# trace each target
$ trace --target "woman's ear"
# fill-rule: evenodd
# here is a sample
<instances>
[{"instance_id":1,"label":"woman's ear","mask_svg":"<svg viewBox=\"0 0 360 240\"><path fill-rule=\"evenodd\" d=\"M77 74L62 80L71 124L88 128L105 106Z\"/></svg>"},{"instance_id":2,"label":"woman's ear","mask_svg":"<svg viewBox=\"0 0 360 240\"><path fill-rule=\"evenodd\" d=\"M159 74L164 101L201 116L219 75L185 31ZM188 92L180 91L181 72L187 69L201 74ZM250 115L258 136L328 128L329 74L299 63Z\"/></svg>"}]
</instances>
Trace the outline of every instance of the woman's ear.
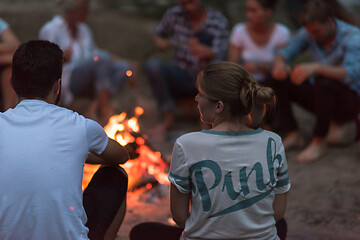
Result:
<instances>
[{"instance_id":1,"label":"woman's ear","mask_svg":"<svg viewBox=\"0 0 360 240\"><path fill-rule=\"evenodd\" d=\"M224 111L224 102L222 101L217 101L216 106L216 113L218 113L218 114Z\"/></svg>"}]
</instances>

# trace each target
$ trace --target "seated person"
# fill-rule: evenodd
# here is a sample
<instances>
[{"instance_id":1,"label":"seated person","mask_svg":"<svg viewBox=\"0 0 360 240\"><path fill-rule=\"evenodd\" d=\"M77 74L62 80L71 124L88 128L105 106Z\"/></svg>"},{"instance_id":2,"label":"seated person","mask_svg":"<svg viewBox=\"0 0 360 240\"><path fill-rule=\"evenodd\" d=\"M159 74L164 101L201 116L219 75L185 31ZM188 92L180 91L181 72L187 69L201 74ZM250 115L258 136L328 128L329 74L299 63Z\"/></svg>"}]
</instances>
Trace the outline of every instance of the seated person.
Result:
<instances>
[{"instance_id":1,"label":"seated person","mask_svg":"<svg viewBox=\"0 0 360 240\"><path fill-rule=\"evenodd\" d=\"M209 63L213 61L224 60L226 55L228 38L228 23L225 17L221 13L206 5L200 0L179 0L179 5L167 10L161 21L156 27L154 31L153 38L156 47L162 51L167 51L174 47L174 52L172 64L168 64L159 59L151 59L146 63L145 70L157 102L158 109L162 115L163 119L161 123L154 129L153 134L162 135L173 126L174 118L175 98L191 97L195 97L196 91L195 81L197 73Z\"/></svg>"},{"instance_id":2,"label":"seated person","mask_svg":"<svg viewBox=\"0 0 360 240\"><path fill-rule=\"evenodd\" d=\"M61 91L61 79L63 60L63 52L56 44L46 41L35 40L21 45L14 55L12 65L12 85L17 95L21 101L16 107L0 114L0 130L1 134L0 149L1 166L0 171L0 187L1 191L0 212L0 239L114 239L125 215L127 186L127 173L118 165L125 163L129 158L127 150L114 140L108 138L104 130L99 124L72 111L55 105ZM93 177L83 194L82 183L84 163L88 156L87 162L102 165Z\"/></svg>"},{"instance_id":3,"label":"seated person","mask_svg":"<svg viewBox=\"0 0 360 240\"><path fill-rule=\"evenodd\" d=\"M7 109L15 107L16 101L16 94L12 87L10 83L11 75L11 63L13 55L15 51L18 47L20 43L18 39L13 32L7 23L2 19L0 19L0 81L1 85L0 85L2 100L2 106L1 111L6 111Z\"/></svg>"},{"instance_id":4,"label":"seated person","mask_svg":"<svg viewBox=\"0 0 360 240\"><path fill-rule=\"evenodd\" d=\"M275 6L276 1L272 0L246 0L246 13L247 21L244 23L240 23L235 25L230 36L229 61L240 63L247 71L251 73L256 80L260 83L264 83L269 75L275 55L276 51L284 46L288 43L290 36L290 32L287 27L279 23L275 23L271 21Z\"/></svg>"},{"instance_id":5,"label":"seated person","mask_svg":"<svg viewBox=\"0 0 360 240\"><path fill-rule=\"evenodd\" d=\"M130 231L130 240L176 240L213 239L270 239L277 240L286 238L286 223L283 217L286 209L287 193L290 188L287 163L284 149L280 137L275 133L258 128L254 129L246 125L246 119L253 108L275 102L275 95L271 88L261 86L239 64L228 62L210 63L198 77L198 93L195 99L199 108L201 121L211 124L211 129L186 134L177 139L173 150L169 178L171 183L170 192L170 207L173 219L178 226L171 226L155 223L143 223L136 226Z\"/></svg>"},{"instance_id":6,"label":"seated person","mask_svg":"<svg viewBox=\"0 0 360 240\"><path fill-rule=\"evenodd\" d=\"M64 52L65 62L62 81L63 89L63 95L62 104L68 107L72 102L74 96L89 95L95 98L90 107L88 113L89 117L96 118L97 111L101 112L99 122L106 124L110 116L115 114L110 102L112 96L117 93L124 84L127 78L126 71L131 68L129 62L114 60L113 56L107 52L97 48L94 41L90 28L85 22L88 14L89 0L60 0L59 4L63 11L63 16L56 16L42 27L39 33L39 39L48 40L59 45Z\"/></svg>"},{"instance_id":7,"label":"seated person","mask_svg":"<svg viewBox=\"0 0 360 240\"><path fill-rule=\"evenodd\" d=\"M283 141L286 149L299 146L303 141L298 129L290 103L295 102L315 114L316 121L311 143L295 159L299 162L311 162L320 158L326 151L327 143L349 143L355 139L355 120L358 116L360 104L360 32L359 28L340 19L342 16L336 12L341 12L342 8L335 0L312 0L305 4L299 15L302 27L286 48L280 50L273 63L272 75L274 80L271 84L276 93L279 106L279 115L280 125L287 134ZM287 64L307 49L310 49L311 61L298 64L291 70ZM352 123L353 127L349 134L343 134L342 127L350 126L347 123ZM342 131L330 131L332 124Z\"/></svg>"}]
</instances>

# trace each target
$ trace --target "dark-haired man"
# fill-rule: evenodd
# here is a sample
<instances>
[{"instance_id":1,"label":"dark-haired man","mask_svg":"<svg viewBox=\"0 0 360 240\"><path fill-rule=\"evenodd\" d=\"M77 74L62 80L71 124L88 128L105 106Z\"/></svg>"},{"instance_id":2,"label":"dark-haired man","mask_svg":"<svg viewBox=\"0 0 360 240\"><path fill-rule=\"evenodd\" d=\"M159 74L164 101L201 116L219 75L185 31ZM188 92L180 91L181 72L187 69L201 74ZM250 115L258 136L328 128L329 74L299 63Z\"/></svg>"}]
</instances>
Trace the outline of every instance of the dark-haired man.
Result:
<instances>
[{"instance_id":1,"label":"dark-haired man","mask_svg":"<svg viewBox=\"0 0 360 240\"><path fill-rule=\"evenodd\" d=\"M355 120L359 112L360 78L360 31L357 27L339 19L338 16L345 19L349 16L342 16L341 6L335 1L313 0L306 3L300 15L300 19L303 26L287 47L281 50L274 61L272 75L275 80L272 85L278 95L279 107L279 113L282 129L288 133L283 142L286 149L301 145L302 141L291 109L291 103L295 102L314 113L316 120L312 141L295 159L299 162L311 162L321 157L326 151L327 143L345 144L355 140ZM295 66L291 71L287 64L307 49L311 52L311 62L301 63ZM350 129L349 134L345 134L345 129Z\"/></svg>"},{"instance_id":2,"label":"dark-haired man","mask_svg":"<svg viewBox=\"0 0 360 240\"><path fill-rule=\"evenodd\" d=\"M128 161L128 154L124 147L109 138L99 124L67 109L56 106L55 103L60 93L63 58L63 52L57 45L46 41L31 41L20 46L14 55L12 65L12 84L14 89L21 101L15 108L0 114L0 239L102 239L106 236L114 238L124 216L126 207L125 202L127 186L127 176L124 170L117 165ZM95 174L87 189L82 193L82 178L84 163L90 152L95 155L88 160L103 165Z\"/></svg>"}]
</instances>

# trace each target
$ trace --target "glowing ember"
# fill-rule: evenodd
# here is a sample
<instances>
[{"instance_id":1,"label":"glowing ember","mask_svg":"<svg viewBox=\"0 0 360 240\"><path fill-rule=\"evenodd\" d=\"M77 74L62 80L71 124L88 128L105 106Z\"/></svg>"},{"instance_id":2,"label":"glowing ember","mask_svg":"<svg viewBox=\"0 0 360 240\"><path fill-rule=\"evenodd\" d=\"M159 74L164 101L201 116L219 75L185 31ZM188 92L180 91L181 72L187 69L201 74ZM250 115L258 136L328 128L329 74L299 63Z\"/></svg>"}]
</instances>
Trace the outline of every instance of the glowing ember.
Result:
<instances>
[{"instance_id":1,"label":"glowing ember","mask_svg":"<svg viewBox=\"0 0 360 240\"><path fill-rule=\"evenodd\" d=\"M124 146L128 144L133 143L139 147L136 150L138 157L129 161L121 166L126 170L129 178L129 190L132 190L135 186L139 186L145 184L147 189L151 189L154 184L148 183L142 183L146 180L152 180L152 182L156 181L161 184L169 184L167 173L168 167L161 157L161 153L153 151L146 143L146 140L139 134L140 130L138 122L138 117L142 115L144 111L141 107L136 107L134 111L135 112L135 116L129 119L126 118L127 114L123 112L119 115L112 116L109 120L108 124L103 128L109 137L115 140ZM83 189L85 189L92 177L99 167L99 165L95 165L85 164L83 180Z\"/></svg>"},{"instance_id":2,"label":"glowing ember","mask_svg":"<svg viewBox=\"0 0 360 240\"><path fill-rule=\"evenodd\" d=\"M93 59L96 63L98 60L98 56L94 56Z\"/></svg>"},{"instance_id":3,"label":"glowing ember","mask_svg":"<svg viewBox=\"0 0 360 240\"><path fill-rule=\"evenodd\" d=\"M133 74L134 73L130 70L127 70L126 72L126 76L131 77Z\"/></svg>"}]
</instances>

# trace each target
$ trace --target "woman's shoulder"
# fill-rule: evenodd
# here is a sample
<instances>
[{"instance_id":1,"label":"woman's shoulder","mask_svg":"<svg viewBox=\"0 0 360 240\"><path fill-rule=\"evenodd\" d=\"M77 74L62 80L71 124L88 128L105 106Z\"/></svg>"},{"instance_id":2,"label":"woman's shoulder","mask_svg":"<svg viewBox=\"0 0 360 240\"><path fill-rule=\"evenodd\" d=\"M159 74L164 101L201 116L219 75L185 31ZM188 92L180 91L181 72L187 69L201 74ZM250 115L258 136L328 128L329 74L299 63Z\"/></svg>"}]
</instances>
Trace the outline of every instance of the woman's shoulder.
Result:
<instances>
[{"instance_id":1,"label":"woman's shoulder","mask_svg":"<svg viewBox=\"0 0 360 240\"><path fill-rule=\"evenodd\" d=\"M263 130L262 133L263 134L268 138L272 138L273 139L277 142L281 142L282 140L281 135L280 137L277 133L267 130Z\"/></svg>"},{"instance_id":2,"label":"woman's shoulder","mask_svg":"<svg viewBox=\"0 0 360 240\"><path fill-rule=\"evenodd\" d=\"M246 30L246 23L242 22L235 24L232 29L234 31L241 31L239 32L244 31Z\"/></svg>"},{"instance_id":3,"label":"woman's shoulder","mask_svg":"<svg viewBox=\"0 0 360 240\"><path fill-rule=\"evenodd\" d=\"M281 23L275 23L275 31L279 33L286 34L290 34L291 31L290 30L287 26Z\"/></svg>"},{"instance_id":4,"label":"woman's shoulder","mask_svg":"<svg viewBox=\"0 0 360 240\"><path fill-rule=\"evenodd\" d=\"M208 135L200 131L195 131L197 132L191 132L184 134L175 140L177 145L186 146L192 145L196 144L201 143L207 140L209 136L205 136Z\"/></svg>"}]
</instances>

